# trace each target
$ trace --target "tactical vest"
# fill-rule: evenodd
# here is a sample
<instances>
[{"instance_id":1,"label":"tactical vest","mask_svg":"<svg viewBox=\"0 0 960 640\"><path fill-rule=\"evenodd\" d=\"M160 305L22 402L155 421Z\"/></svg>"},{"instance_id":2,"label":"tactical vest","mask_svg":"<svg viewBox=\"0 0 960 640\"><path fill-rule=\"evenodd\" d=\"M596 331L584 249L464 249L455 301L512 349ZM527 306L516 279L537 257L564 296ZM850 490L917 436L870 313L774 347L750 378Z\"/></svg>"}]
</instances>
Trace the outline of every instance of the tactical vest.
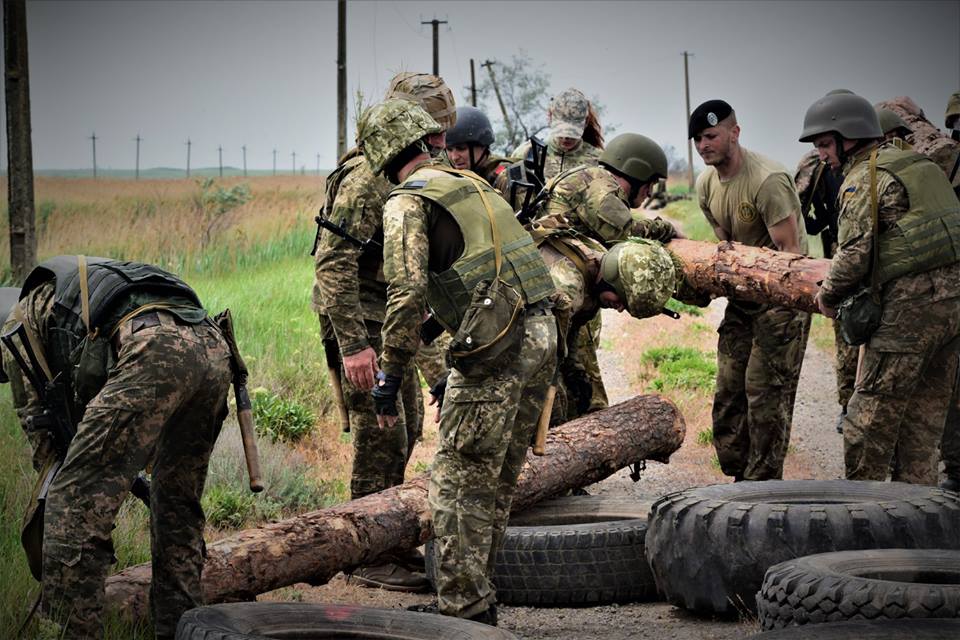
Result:
<instances>
[{"instance_id":1,"label":"tactical vest","mask_svg":"<svg viewBox=\"0 0 960 640\"><path fill-rule=\"evenodd\" d=\"M877 168L891 173L906 190L911 209L889 229L879 236L879 271L877 281L881 284L902 276L921 273L937 268L950 265L960 260L960 206L941 169L926 157L914 152L887 147L879 149Z\"/></svg>"},{"instance_id":2,"label":"tactical vest","mask_svg":"<svg viewBox=\"0 0 960 640\"><path fill-rule=\"evenodd\" d=\"M344 157L345 159L336 169L327 176L326 181L324 208L324 215L335 224L340 224L341 221L332 219L334 202L341 186L346 177L366 162L365 157L357 152L352 156L349 151ZM382 224L371 239L382 246L376 246L372 243L366 246L362 251L358 259L358 272L360 279L372 282L383 282L381 266L383 261L382 249L383 239Z\"/></svg>"},{"instance_id":3,"label":"tactical vest","mask_svg":"<svg viewBox=\"0 0 960 640\"><path fill-rule=\"evenodd\" d=\"M457 331L475 288L481 281L493 279L496 272L492 229L483 201L478 192L478 187L483 190L492 209L492 213L501 241L502 264L500 278L521 293L527 305L543 301L553 293L554 289L551 277L530 236L517 221L508 204L488 185L479 178L469 178L454 174L443 167L431 165L430 169L444 172L448 175L423 179L414 174L411 178L393 190L391 194L406 193L429 200L449 213L457 225L464 239L464 251L449 269L441 273L429 272L427 300L437 319L450 331Z\"/></svg>"},{"instance_id":4,"label":"tactical vest","mask_svg":"<svg viewBox=\"0 0 960 640\"><path fill-rule=\"evenodd\" d=\"M28 275L21 292L21 301L32 290L49 281L54 281L54 312L50 322L46 357L54 372L70 372L71 388L75 397L75 416L81 415L83 407L106 380L110 336L117 322L149 300L166 301L172 297L182 304L194 306L197 311L185 313L186 317L200 320L206 315L195 292L179 278L152 265L86 256L89 329L83 319L83 299L77 255L55 257L39 265Z\"/></svg>"}]
</instances>

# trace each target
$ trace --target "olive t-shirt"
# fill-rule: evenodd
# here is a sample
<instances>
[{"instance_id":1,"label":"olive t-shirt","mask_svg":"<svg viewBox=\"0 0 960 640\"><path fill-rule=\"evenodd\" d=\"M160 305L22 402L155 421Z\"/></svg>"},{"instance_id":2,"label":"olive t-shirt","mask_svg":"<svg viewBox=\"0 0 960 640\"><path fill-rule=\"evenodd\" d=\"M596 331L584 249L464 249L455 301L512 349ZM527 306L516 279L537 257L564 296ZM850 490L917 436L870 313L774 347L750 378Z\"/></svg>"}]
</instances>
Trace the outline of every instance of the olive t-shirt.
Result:
<instances>
[{"instance_id":1,"label":"olive t-shirt","mask_svg":"<svg viewBox=\"0 0 960 640\"><path fill-rule=\"evenodd\" d=\"M707 167L698 178L696 188L700 208L711 225L724 229L732 240L753 246L777 249L767 230L792 214L796 219L799 236L799 246L805 255L808 250L804 225L800 217L800 204L792 178L782 165L757 153L742 148L743 162L738 174L727 180L722 180L714 167Z\"/></svg>"}]
</instances>

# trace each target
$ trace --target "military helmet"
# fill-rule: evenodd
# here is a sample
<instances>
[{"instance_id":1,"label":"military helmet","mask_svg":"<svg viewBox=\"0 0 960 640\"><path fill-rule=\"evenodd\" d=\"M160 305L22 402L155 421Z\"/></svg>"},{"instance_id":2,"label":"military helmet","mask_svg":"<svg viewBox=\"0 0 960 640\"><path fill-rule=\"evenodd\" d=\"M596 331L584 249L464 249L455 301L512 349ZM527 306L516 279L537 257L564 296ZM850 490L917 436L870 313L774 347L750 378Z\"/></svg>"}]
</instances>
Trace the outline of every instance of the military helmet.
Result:
<instances>
[{"instance_id":1,"label":"military helmet","mask_svg":"<svg viewBox=\"0 0 960 640\"><path fill-rule=\"evenodd\" d=\"M456 109L456 124L446 130L446 145L450 146L462 144L475 144L485 147L491 146L495 139L491 123L487 116L480 109L470 106L461 106Z\"/></svg>"},{"instance_id":2,"label":"military helmet","mask_svg":"<svg viewBox=\"0 0 960 640\"><path fill-rule=\"evenodd\" d=\"M0 290L0 327L4 324L20 297L21 289L13 287L2 287ZM4 369L2 359L0 359L0 383L4 383L9 382L9 378Z\"/></svg>"},{"instance_id":3,"label":"military helmet","mask_svg":"<svg viewBox=\"0 0 960 640\"><path fill-rule=\"evenodd\" d=\"M945 114L945 125L947 129L958 128L960 116L960 91L959 91L952 94L948 102Z\"/></svg>"},{"instance_id":4,"label":"military helmet","mask_svg":"<svg viewBox=\"0 0 960 640\"><path fill-rule=\"evenodd\" d=\"M400 72L390 81L384 100L399 98L417 103L445 130L454 126L457 120L456 106L453 94L442 78L431 74L407 72Z\"/></svg>"},{"instance_id":5,"label":"military helmet","mask_svg":"<svg viewBox=\"0 0 960 640\"><path fill-rule=\"evenodd\" d=\"M852 94L836 93L821 98L809 107L804 118L803 130L799 139L800 142L812 142L814 138L820 134L834 132L849 140L857 140L883 138L883 134L875 109L865 98Z\"/></svg>"},{"instance_id":6,"label":"military helmet","mask_svg":"<svg viewBox=\"0 0 960 640\"><path fill-rule=\"evenodd\" d=\"M668 163L666 155L660 146L650 138L639 134L625 133L617 136L608 143L599 157L599 163L632 180L642 183L646 183L659 178L666 178L668 173Z\"/></svg>"},{"instance_id":7,"label":"military helmet","mask_svg":"<svg viewBox=\"0 0 960 640\"><path fill-rule=\"evenodd\" d=\"M427 135L441 132L442 128L425 110L415 103L400 99L390 99L365 110L357 124L357 145L363 153L374 174L380 174L388 164L405 149Z\"/></svg>"},{"instance_id":8,"label":"military helmet","mask_svg":"<svg viewBox=\"0 0 960 640\"><path fill-rule=\"evenodd\" d=\"M840 88L838 89L834 89L826 93L825 96L838 95L855 95L853 91L848 89Z\"/></svg>"},{"instance_id":9,"label":"military helmet","mask_svg":"<svg viewBox=\"0 0 960 640\"><path fill-rule=\"evenodd\" d=\"M661 244L648 239L633 238L629 240L618 243L604 256L601 262L601 278L610 285L624 302L630 315L636 318L645 318L659 314L674 293L678 282L677 268L670 254Z\"/></svg>"},{"instance_id":10,"label":"military helmet","mask_svg":"<svg viewBox=\"0 0 960 640\"><path fill-rule=\"evenodd\" d=\"M878 107L876 111L881 129L884 135L886 135L894 131L898 131L904 136L911 134L913 132L900 116L892 110L886 108Z\"/></svg>"}]
</instances>

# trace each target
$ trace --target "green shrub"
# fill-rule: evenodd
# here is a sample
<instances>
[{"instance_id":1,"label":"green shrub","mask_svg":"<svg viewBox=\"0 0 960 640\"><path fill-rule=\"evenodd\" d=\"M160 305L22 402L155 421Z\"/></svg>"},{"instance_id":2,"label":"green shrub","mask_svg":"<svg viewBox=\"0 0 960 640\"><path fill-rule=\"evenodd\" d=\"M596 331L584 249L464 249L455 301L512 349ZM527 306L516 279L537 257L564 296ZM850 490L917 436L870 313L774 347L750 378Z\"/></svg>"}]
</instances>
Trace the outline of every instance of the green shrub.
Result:
<instances>
[{"instance_id":1,"label":"green shrub","mask_svg":"<svg viewBox=\"0 0 960 640\"><path fill-rule=\"evenodd\" d=\"M671 388L698 389L712 389L715 383L717 367L714 358L692 348L686 347L669 346L647 350L642 357L642 362L656 366L659 375L651 383L652 388L659 391Z\"/></svg>"},{"instance_id":2,"label":"green shrub","mask_svg":"<svg viewBox=\"0 0 960 640\"><path fill-rule=\"evenodd\" d=\"M238 529L253 518L257 510L257 495L235 486L217 485L208 489L203 496L202 505L208 522L211 526L223 529L227 528Z\"/></svg>"},{"instance_id":3,"label":"green shrub","mask_svg":"<svg viewBox=\"0 0 960 640\"><path fill-rule=\"evenodd\" d=\"M666 304L666 308L677 313L700 317L704 313L702 308L684 303L671 298Z\"/></svg>"},{"instance_id":4,"label":"green shrub","mask_svg":"<svg viewBox=\"0 0 960 640\"><path fill-rule=\"evenodd\" d=\"M267 437L273 442L284 442L293 443L300 440L312 431L315 421L315 417L311 411L299 403L285 399L266 390L260 389L255 392L253 400L253 414L255 419L257 433L262 437Z\"/></svg>"},{"instance_id":5,"label":"green shrub","mask_svg":"<svg viewBox=\"0 0 960 640\"><path fill-rule=\"evenodd\" d=\"M696 444L703 446L710 446L713 442L713 433L711 428L701 429L697 434L696 439Z\"/></svg>"}]
</instances>

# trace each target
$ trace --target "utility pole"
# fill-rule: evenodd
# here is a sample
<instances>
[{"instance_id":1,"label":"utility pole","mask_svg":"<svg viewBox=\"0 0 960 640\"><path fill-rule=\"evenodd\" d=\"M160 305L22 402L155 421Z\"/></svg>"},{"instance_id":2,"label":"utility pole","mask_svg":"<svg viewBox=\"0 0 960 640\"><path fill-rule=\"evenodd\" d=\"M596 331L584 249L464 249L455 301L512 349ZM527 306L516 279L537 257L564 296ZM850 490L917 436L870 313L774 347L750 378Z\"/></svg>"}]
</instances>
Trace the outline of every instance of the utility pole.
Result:
<instances>
[{"instance_id":1,"label":"utility pole","mask_svg":"<svg viewBox=\"0 0 960 640\"><path fill-rule=\"evenodd\" d=\"M140 143L142 139L138 133L135 139L136 143L136 151L135 174L135 179L138 180L139 178L139 163L140 147Z\"/></svg>"},{"instance_id":2,"label":"utility pole","mask_svg":"<svg viewBox=\"0 0 960 640\"><path fill-rule=\"evenodd\" d=\"M428 24L432 25L433 45L433 75L439 76L439 51L438 28L440 24L447 24L447 21L442 21L435 19L428 21L421 21L422 26Z\"/></svg>"},{"instance_id":3,"label":"utility pole","mask_svg":"<svg viewBox=\"0 0 960 640\"><path fill-rule=\"evenodd\" d=\"M294 150L292 153L292 171L293 175L296 175L296 153Z\"/></svg>"},{"instance_id":4,"label":"utility pole","mask_svg":"<svg viewBox=\"0 0 960 640\"><path fill-rule=\"evenodd\" d=\"M472 57L470 60L471 94L471 105L475 108L477 105L477 94L475 72L475 62Z\"/></svg>"},{"instance_id":5,"label":"utility pole","mask_svg":"<svg viewBox=\"0 0 960 640\"><path fill-rule=\"evenodd\" d=\"M94 131L89 139L91 139L92 143L92 149L93 171L93 178L97 180L97 173L96 150L96 136Z\"/></svg>"},{"instance_id":6,"label":"utility pole","mask_svg":"<svg viewBox=\"0 0 960 640\"><path fill-rule=\"evenodd\" d=\"M188 138L186 142L187 150L186 174L187 177L190 177L190 172L191 150L191 140Z\"/></svg>"},{"instance_id":7,"label":"utility pole","mask_svg":"<svg viewBox=\"0 0 960 640\"><path fill-rule=\"evenodd\" d=\"M480 65L487 68L500 108L511 144L515 143L513 127L512 126L496 80L495 74L493 69L494 61L488 59Z\"/></svg>"},{"instance_id":8,"label":"utility pole","mask_svg":"<svg viewBox=\"0 0 960 640\"><path fill-rule=\"evenodd\" d=\"M246 151L246 146L244 145L242 146L243 162L243 174L246 179L247 176L247 172Z\"/></svg>"},{"instance_id":9,"label":"utility pole","mask_svg":"<svg viewBox=\"0 0 960 640\"><path fill-rule=\"evenodd\" d=\"M689 81L688 58L691 54L686 51L683 52L684 62L685 92L686 98L686 120L685 125L689 128L690 110L690 96ZM687 144L688 148L688 181L689 189L692 193L695 187L692 161L692 140L688 138ZM688 129L684 128L685 134Z\"/></svg>"},{"instance_id":10,"label":"utility pole","mask_svg":"<svg viewBox=\"0 0 960 640\"><path fill-rule=\"evenodd\" d=\"M346 154L347 146L346 120L347 116L347 88L346 65L346 0L338 0L338 37L337 60L337 159Z\"/></svg>"},{"instance_id":11,"label":"utility pole","mask_svg":"<svg viewBox=\"0 0 960 640\"><path fill-rule=\"evenodd\" d=\"M319 176L320 174L320 153L317 153L316 157L317 159L317 164L316 175Z\"/></svg>"},{"instance_id":12,"label":"utility pole","mask_svg":"<svg viewBox=\"0 0 960 640\"><path fill-rule=\"evenodd\" d=\"M276 174L276 165L277 153L277 149L273 148L273 168L272 173L274 177Z\"/></svg>"},{"instance_id":13,"label":"utility pole","mask_svg":"<svg viewBox=\"0 0 960 640\"><path fill-rule=\"evenodd\" d=\"M222 149L222 146L218 146L219 169L219 177L222 178L223 176Z\"/></svg>"},{"instance_id":14,"label":"utility pole","mask_svg":"<svg viewBox=\"0 0 960 640\"><path fill-rule=\"evenodd\" d=\"M36 263L37 246L33 178L26 14L25 0L5 0L2 4L4 39L4 64L8 173L8 200L10 263L14 283L21 285Z\"/></svg>"}]
</instances>

